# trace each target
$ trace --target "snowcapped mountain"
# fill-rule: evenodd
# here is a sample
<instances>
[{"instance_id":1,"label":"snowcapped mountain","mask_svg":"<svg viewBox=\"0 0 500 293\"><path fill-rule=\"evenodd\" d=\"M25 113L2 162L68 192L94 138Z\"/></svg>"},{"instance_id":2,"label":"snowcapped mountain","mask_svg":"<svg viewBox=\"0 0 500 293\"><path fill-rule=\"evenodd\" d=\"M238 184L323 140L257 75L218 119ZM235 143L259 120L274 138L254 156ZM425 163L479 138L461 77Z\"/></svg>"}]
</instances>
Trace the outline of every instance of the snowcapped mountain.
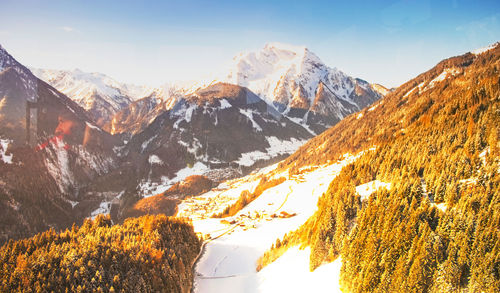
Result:
<instances>
[{"instance_id":1,"label":"snowcapped mountain","mask_svg":"<svg viewBox=\"0 0 500 293\"><path fill-rule=\"evenodd\" d=\"M62 229L87 216L95 203L101 197L97 193L82 195L85 188L97 178L115 168L117 159L113 151L115 139L95 125L87 112L66 96L32 74L30 70L18 62L0 46L0 140L1 144L0 177L0 208L2 212L0 228L0 243L3 236L12 237L22 237L53 227Z\"/></svg>"},{"instance_id":2,"label":"snowcapped mountain","mask_svg":"<svg viewBox=\"0 0 500 293\"><path fill-rule=\"evenodd\" d=\"M76 69L70 71L62 70L41 69L31 68L32 72L38 77L51 85L78 103L81 107L90 112L98 125L103 125L110 120L112 116L122 109L126 107L132 102L148 96L163 96L162 89L136 85L121 83L101 73L89 73Z\"/></svg>"},{"instance_id":3,"label":"snowcapped mountain","mask_svg":"<svg viewBox=\"0 0 500 293\"><path fill-rule=\"evenodd\" d=\"M278 112L255 94L246 88L230 84L218 83L178 99L173 107L159 115L141 132L135 134L124 148L121 155L136 158L136 168L145 182L169 186L179 180L183 179L181 174L191 174L195 172L207 173L211 170L232 170L233 174L243 172L262 163L291 153L312 136L310 133Z\"/></svg>"},{"instance_id":4,"label":"snowcapped mountain","mask_svg":"<svg viewBox=\"0 0 500 293\"><path fill-rule=\"evenodd\" d=\"M277 43L266 44L264 48L256 52L241 53L233 59L233 64L228 75L222 80L247 87L276 108L281 113L294 119L298 122L306 125L318 133L341 120L346 116L371 104L382 96L379 91L374 90L368 82L348 76L338 69L329 67L323 63L319 57L312 52L308 48Z\"/></svg>"},{"instance_id":5,"label":"snowcapped mountain","mask_svg":"<svg viewBox=\"0 0 500 293\"><path fill-rule=\"evenodd\" d=\"M182 98L186 93L192 91L173 85L164 84L165 85L152 92L148 96L132 102L126 107L114 114L111 119L107 123L103 125L103 129L114 135L115 134L121 134L125 140L133 135L145 129L148 125L152 123L157 116L173 107L178 99Z\"/></svg>"}]
</instances>

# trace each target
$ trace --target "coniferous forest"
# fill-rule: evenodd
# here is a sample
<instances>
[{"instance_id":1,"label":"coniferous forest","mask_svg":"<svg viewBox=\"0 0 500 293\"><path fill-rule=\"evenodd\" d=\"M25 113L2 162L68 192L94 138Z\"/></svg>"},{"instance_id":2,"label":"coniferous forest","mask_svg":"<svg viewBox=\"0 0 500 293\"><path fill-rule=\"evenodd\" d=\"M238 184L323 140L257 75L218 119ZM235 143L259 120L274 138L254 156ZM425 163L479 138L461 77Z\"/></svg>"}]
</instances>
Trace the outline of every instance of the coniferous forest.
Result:
<instances>
[{"instance_id":1,"label":"coniferous forest","mask_svg":"<svg viewBox=\"0 0 500 293\"><path fill-rule=\"evenodd\" d=\"M500 291L500 181L499 157L500 105L500 46L488 53L478 56L468 54L443 61L434 68L406 84L390 95L371 112L364 111L365 118L360 122L352 115L322 135L312 140L284 163L299 172L301 166L333 160L343 152L353 152L376 146L375 150L366 152L354 163L348 166L332 181L328 190L318 202L318 211L298 230L280 239L259 260L259 269L278 258L289 247L296 245L311 246L310 270L314 270L323 263L342 257L341 286L347 292L494 292ZM446 68L457 68L460 74L422 92L406 93L442 72ZM391 183L391 190L381 189L362 200L355 187L374 180ZM310 155L325 141L336 148L327 149L324 156Z\"/></svg>"},{"instance_id":2,"label":"coniferous forest","mask_svg":"<svg viewBox=\"0 0 500 293\"><path fill-rule=\"evenodd\" d=\"M112 225L110 218L102 215L93 220L86 220L81 227L75 226L58 234L52 229L24 240L10 241L0 249L0 292L189 292L192 280L191 266L200 249L200 242L189 223L179 219L158 215L127 219L122 225Z\"/></svg>"}]
</instances>

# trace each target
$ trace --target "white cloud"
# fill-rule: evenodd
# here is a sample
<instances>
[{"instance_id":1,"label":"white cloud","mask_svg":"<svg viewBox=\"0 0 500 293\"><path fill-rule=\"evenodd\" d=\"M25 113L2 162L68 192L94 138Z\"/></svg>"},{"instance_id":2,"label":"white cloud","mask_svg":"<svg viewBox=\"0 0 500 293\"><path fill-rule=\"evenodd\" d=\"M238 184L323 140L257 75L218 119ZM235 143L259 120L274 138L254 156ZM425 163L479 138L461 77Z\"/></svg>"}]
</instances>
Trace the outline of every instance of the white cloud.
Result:
<instances>
[{"instance_id":1,"label":"white cloud","mask_svg":"<svg viewBox=\"0 0 500 293\"><path fill-rule=\"evenodd\" d=\"M70 33L68 32L73 32L76 30L72 27L68 26L63 26L59 28L62 29L64 31Z\"/></svg>"}]
</instances>

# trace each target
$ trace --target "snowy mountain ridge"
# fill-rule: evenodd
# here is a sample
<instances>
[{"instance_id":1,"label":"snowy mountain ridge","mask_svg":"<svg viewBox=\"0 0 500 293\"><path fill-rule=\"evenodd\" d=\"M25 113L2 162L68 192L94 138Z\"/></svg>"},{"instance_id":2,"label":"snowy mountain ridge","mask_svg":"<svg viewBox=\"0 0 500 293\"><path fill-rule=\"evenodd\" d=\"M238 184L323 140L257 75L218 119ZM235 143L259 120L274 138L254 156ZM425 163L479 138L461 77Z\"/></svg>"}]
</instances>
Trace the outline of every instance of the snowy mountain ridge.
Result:
<instances>
[{"instance_id":1,"label":"snowy mountain ridge","mask_svg":"<svg viewBox=\"0 0 500 293\"><path fill-rule=\"evenodd\" d=\"M315 54L306 47L277 43L268 43L259 51L242 53L233 58L233 63L228 74L223 81L247 87L273 106L280 112L290 117L301 118L301 122L309 125L322 124L324 129L315 129L319 132L341 120L345 116L361 109L377 100L382 96L380 92L373 89L368 82L351 77L336 68L329 67ZM322 119L314 119L307 114L311 113L317 116L322 116Z\"/></svg>"},{"instance_id":2,"label":"snowy mountain ridge","mask_svg":"<svg viewBox=\"0 0 500 293\"><path fill-rule=\"evenodd\" d=\"M322 62L318 56L305 47L278 43L267 43L261 51L242 53L232 59L234 62L233 67L227 77L227 81L236 84L247 87L271 103L273 103L277 94L277 85L283 85L294 81L294 85L289 85L293 88L301 85L305 90L310 102L314 99L314 95L317 85L317 81L327 78L330 71L334 74L337 73L343 74L336 69L329 68Z\"/></svg>"},{"instance_id":3,"label":"snowy mountain ridge","mask_svg":"<svg viewBox=\"0 0 500 293\"><path fill-rule=\"evenodd\" d=\"M127 106L132 102L148 96L155 96L161 99L165 97L164 89L158 88L122 83L102 73L90 73L84 72L78 69L70 70L59 70L31 68L32 72L38 77L53 86L61 92L65 94L76 102L82 107L93 115L98 124L102 125L103 121L107 121L120 110Z\"/></svg>"}]
</instances>

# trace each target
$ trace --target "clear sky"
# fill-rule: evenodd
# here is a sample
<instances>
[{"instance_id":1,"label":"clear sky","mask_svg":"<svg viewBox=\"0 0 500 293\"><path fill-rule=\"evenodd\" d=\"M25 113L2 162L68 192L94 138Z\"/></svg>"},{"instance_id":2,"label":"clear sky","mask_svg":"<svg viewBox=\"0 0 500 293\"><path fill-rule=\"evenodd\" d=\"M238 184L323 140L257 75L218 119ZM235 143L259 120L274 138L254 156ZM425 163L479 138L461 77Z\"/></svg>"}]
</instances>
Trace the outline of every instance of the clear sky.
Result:
<instances>
[{"instance_id":1,"label":"clear sky","mask_svg":"<svg viewBox=\"0 0 500 293\"><path fill-rule=\"evenodd\" d=\"M85 71L102 72L120 81L141 84L157 85L170 81L208 79L223 71L237 52L260 49L268 42L280 42L306 46L318 55L327 65L338 68L351 75L390 87L397 86L433 66L442 59L485 46L500 40L500 1L463 1L459 0L441 1L419 0L391 1L298 1L289 0L205 1L200 0L160 1L52 1L0 0L0 43L19 61L28 66L59 69L79 68Z\"/></svg>"}]
</instances>

